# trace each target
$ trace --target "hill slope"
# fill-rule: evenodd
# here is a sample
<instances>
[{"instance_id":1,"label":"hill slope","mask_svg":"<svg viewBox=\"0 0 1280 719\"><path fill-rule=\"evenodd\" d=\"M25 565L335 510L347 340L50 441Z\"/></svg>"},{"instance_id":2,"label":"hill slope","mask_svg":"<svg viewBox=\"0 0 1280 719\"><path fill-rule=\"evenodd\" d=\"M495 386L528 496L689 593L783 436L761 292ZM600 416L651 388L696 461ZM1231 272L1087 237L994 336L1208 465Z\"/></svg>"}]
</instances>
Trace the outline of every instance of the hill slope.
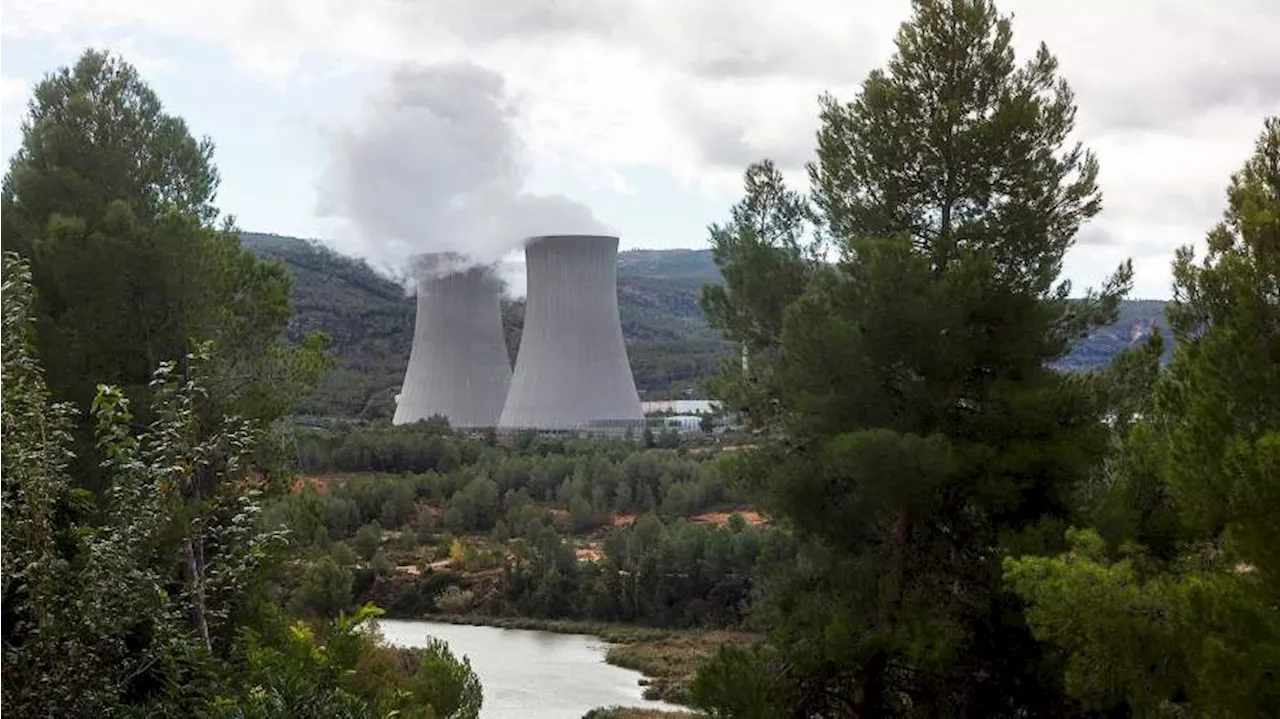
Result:
<instances>
[{"instance_id":1,"label":"hill slope","mask_svg":"<svg viewBox=\"0 0 1280 719\"><path fill-rule=\"evenodd\" d=\"M301 409L306 414L373 417L390 415L394 395L399 390L411 345L415 310L414 301L399 284L375 271L363 261L339 254L317 242L266 234L242 233L243 244L261 257L282 260L293 274L296 317L289 331L294 339L312 330L328 331L337 364ZM728 350L727 344L707 324L696 304L703 283L719 279L708 253L693 251L620 253L618 286L620 317L637 386L644 398L682 397L685 390L696 392L700 382L715 372L717 362ZM523 301L503 302L503 322L513 362L523 324Z\"/></svg>"},{"instance_id":2,"label":"hill slope","mask_svg":"<svg viewBox=\"0 0 1280 719\"><path fill-rule=\"evenodd\" d=\"M413 333L414 302L396 282L382 275L362 261L336 253L317 242L266 234L242 233L244 245L262 257L282 260L293 274L296 317L289 331L294 338L314 329L329 332L337 365L300 409L309 415L388 417L407 362ZM701 394L699 387L731 348L709 327L697 304L702 285L721 279L708 250L645 250L620 252L618 263L619 312L637 387L646 400ZM1122 305L1119 322L1094 332L1058 364L1071 370L1104 367L1119 351L1143 340L1157 326L1168 336L1160 301L1128 301ZM510 354L514 362L523 323L523 302L503 301L503 321Z\"/></svg>"}]
</instances>

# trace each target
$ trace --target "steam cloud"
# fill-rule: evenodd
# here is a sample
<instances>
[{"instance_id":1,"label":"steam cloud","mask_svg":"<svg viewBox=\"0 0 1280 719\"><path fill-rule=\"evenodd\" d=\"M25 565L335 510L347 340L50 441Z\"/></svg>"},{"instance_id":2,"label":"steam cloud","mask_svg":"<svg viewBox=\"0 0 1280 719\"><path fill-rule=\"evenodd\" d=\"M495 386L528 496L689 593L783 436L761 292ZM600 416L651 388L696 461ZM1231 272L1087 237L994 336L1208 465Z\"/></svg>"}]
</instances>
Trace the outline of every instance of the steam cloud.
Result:
<instances>
[{"instance_id":1,"label":"steam cloud","mask_svg":"<svg viewBox=\"0 0 1280 719\"><path fill-rule=\"evenodd\" d=\"M517 108L507 99L502 76L466 62L434 65L402 65L394 71L383 91L370 97L358 122L333 134L331 162L319 181L320 215L344 219L350 238L369 261L397 273L442 272L441 268L493 263L520 246L525 238L542 234L608 233L589 208L566 197L536 195L525 192L524 148L513 126ZM436 266L421 261L422 254L453 253L462 259Z\"/></svg>"}]
</instances>

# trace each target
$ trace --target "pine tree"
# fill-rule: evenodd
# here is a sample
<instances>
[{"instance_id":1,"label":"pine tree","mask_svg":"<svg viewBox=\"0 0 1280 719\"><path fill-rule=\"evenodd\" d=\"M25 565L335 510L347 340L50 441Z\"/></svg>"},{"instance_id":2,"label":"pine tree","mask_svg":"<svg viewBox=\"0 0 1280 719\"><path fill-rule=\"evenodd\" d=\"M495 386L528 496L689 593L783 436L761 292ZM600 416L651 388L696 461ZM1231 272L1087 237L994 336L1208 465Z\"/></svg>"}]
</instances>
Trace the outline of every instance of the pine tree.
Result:
<instances>
[{"instance_id":1,"label":"pine tree","mask_svg":"<svg viewBox=\"0 0 1280 719\"><path fill-rule=\"evenodd\" d=\"M806 548L804 561L770 584L771 644L777 652L762 670L785 676L772 693L777 716L963 716L1046 715L1070 710L1058 684L1059 670L1030 634L1001 577L1000 556L1009 551L1041 550L1063 532L1074 489L1096 469L1108 445L1102 410L1092 386L1048 367L1085 328L1112 318L1132 275L1126 262L1099 293L1069 301L1070 285L1058 279L1062 260L1080 226L1101 209L1094 156L1067 140L1074 127L1074 97L1044 46L1023 66L1014 61L1011 24L987 0L918 0L885 70L872 72L854 102L823 98L817 160L809 169L821 233L839 253L838 263L819 267L801 296L786 306L771 381L778 437L731 461L767 513L793 529Z\"/></svg>"},{"instance_id":2,"label":"pine tree","mask_svg":"<svg viewBox=\"0 0 1280 719\"><path fill-rule=\"evenodd\" d=\"M821 258L821 245L811 239L813 211L805 197L786 187L782 174L770 160L763 160L748 167L744 173L744 198L732 208L730 222L710 227L713 258L723 277L723 284L705 285L699 302L711 325L741 347L740 356L724 359L719 376L712 381L712 390L736 410L748 412L757 427L767 427L773 414L772 367L778 356L785 308L802 294L816 274Z\"/></svg>"},{"instance_id":3,"label":"pine tree","mask_svg":"<svg viewBox=\"0 0 1280 719\"><path fill-rule=\"evenodd\" d=\"M1175 300L1168 314L1178 345L1168 370L1155 380L1155 392L1141 419L1126 432L1115 480L1124 491L1111 495L1112 515L1140 513L1127 532L1107 532L1111 547L1092 529L1073 533L1073 552L1052 558L1030 557L1005 560L1013 587L1033 605L1029 615L1037 636L1070 652L1069 691L1090 707L1144 715L1273 716L1280 713L1280 608L1280 530L1274 518L1280 511L1280 118L1270 118L1257 144L1255 154L1231 180L1224 220L1208 234L1208 255L1198 264L1191 247L1180 248L1174 266ZM1177 532L1160 532L1151 529L1173 525Z\"/></svg>"}]
</instances>

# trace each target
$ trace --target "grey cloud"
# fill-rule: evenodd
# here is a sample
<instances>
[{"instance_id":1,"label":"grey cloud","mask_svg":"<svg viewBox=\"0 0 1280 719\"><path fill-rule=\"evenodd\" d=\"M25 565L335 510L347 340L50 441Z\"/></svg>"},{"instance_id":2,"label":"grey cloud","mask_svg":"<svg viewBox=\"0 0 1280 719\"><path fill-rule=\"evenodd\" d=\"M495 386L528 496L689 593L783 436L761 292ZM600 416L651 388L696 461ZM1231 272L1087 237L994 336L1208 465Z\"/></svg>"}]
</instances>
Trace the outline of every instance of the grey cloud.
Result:
<instances>
[{"instance_id":1,"label":"grey cloud","mask_svg":"<svg viewBox=\"0 0 1280 719\"><path fill-rule=\"evenodd\" d=\"M1000 2L1002 10L1015 11L1014 34L1023 60L1041 39L1063 60L1063 76L1079 90L1082 113L1097 120L1099 130L1175 128L1211 110L1230 107L1259 116L1280 112L1280 33L1280 5L1274 0L1240 0L1228 10L1197 0L1167 0L1159 4L1124 8L1120 13L1100 6L1063 11L1033 0ZM823 24L811 25L799 11L780 18L740 2L689 3L695 9L680 17L681 32L671 33L669 20L645 16L629 25L629 37L657 59L669 61L684 71L706 80L787 77L818 81L832 87L862 82L868 72L888 60L898 22L907 19L908 9L891 3L863 3L857 11L833 7L823 12Z\"/></svg>"},{"instance_id":2,"label":"grey cloud","mask_svg":"<svg viewBox=\"0 0 1280 719\"><path fill-rule=\"evenodd\" d=\"M1076 236L1076 250L1088 257L1095 253L1112 254L1117 253L1121 256L1136 259L1171 256L1178 247L1194 242L1202 237L1189 232L1186 225L1139 222L1122 222L1118 224L1101 219L1083 228Z\"/></svg>"},{"instance_id":3,"label":"grey cloud","mask_svg":"<svg viewBox=\"0 0 1280 719\"><path fill-rule=\"evenodd\" d=\"M1145 229L1140 237L1132 237L1122 236L1104 224L1094 223L1083 227L1075 237L1076 246L1082 250L1119 250L1127 256L1142 257L1172 253L1179 243L1170 241L1168 232L1157 229Z\"/></svg>"},{"instance_id":4,"label":"grey cloud","mask_svg":"<svg viewBox=\"0 0 1280 719\"><path fill-rule=\"evenodd\" d=\"M1280 5L1274 0L1239 0L1226 9L1198 0L1163 0L1157 3L1089 3L1062 5L1033 0L998 0L1001 10L1014 13L1014 35L1021 59L1042 39L1062 62L1061 74L1078 91L1081 140L1098 150L1108 138L1113 152L1101 154L1106 202L1101 227L1088 226L1078 238L1082 252L1165 255L1176 245L1201 238L1221 210L1221 189L1231 168L1206 170L1202 158L1185 159L1178 154L1205 136L1221 135L1218 118L1252 118L1280 111ZM784 168L797 168L813 155L815 104L809 117L790 119L794 133L755 131L779 116L766 106L753 113L715 99L741 99L723 92L760 92L779 99L777 105L807 101L778 89L777 79L824 86L846 100L871 68L881 66L890 55L896 25L910 13L908 3L870 0L854 5L832 1L827 11L808 6L788 13L772 13L770 4L720 0L604 4L586 0L534 0L495 4L450 0L422 4L417 23L402 25L402 37L416 37L431 25L483 53L491 44L521 44L554 52L560 39L583 38L637 53L669 92L657 100L683 141L694 146L704 167L735 172L761 157L770 157ZM1167 164L1159 173L1118 172L1108 181L1109 166ZM530 225L546 222L536 211L508 201L505 214L523 214ZM508 183L497 192L472 192L481 196L519 194ZM1239 161L1247 155L1250 138L1239 144ZM511 174L497 160L496 176ZM1150 150L1153 135L1161 137L1156 150Z\"/></svg>"},{"instance_id":5,"label":"grey cloud","mask_svg":"<svg viewBox=\"0 0 1280 719\"><path fill-rule=\"evenodd\" d=\"M1096 224L1090 224L1080 229L1075 238L1076 244L1082 246L1115 246L1120 244L1119 239L1110 231L1104 227Z\"/></svg>"},{"instance_id":6,"label":"grey cloud","mask_svg":"<svg viewBox=\"0 0 1280 719\"><path fill-rule=\"evenodd\" d=\"M452 252L481 263L491 263L522 244L524 238L539 234L607 231L588 208L566 197L533 195L525 192L524 148L513 126L517 110L506 98L502 78L492 71L462 62L429 66L409 65L396 69L384 91L369 98L361 121L332 135L330 163L319 181L320 214L345 219L363 253L373 262L398 272L420 253Z\"/></svg>"},{"instance_id":7,"label":"grey cloud","mask_svg":"<svg viewBox=\"0 0 1280 719\"><path fill-rule=\"evenodd\" d=\"M690 93L682 93L669 99L670 106L698 149L702 161L713 167L738 171L755 161L765 158L771 159L783 170L801 169L813 156L816 142L813 132L799 131L785 134L778 142L762 142L752 139L748 133L755 116L718 107ZM813 100L813 115L817 116L817 96Z\"/></svg>"},{"instance_id":8,"label":"grey cloud","mask_svg":"<svg viewBox=\"0 0 1280 719\"><path fill-rule=\"evenodd\" d=\"M1182 68L1174 97L1179 101L1181 111L1200 111L1223 106L1258 110L1259 114L1280 111L1280 43L1275 42L1280 33L1280 9L1273 0L1252 0L1232 9L1237 15L1230 23L1221 21L1224 8L1201 4L1188 6L1170 14L1170 36L1176 53L1183 48L1181 35L1196 37L1198 44L1188 43L1192 51L1180 57ZM1210 14L1206 23L1205 12Z\"/></svg>"},{"instance_id":9,"label":"grey cloud","mask_svg":"<svg viewBox=\"0 0 1280 719\"><path fill-rule=\"evenodd\" d=\"M618 23L619 18L625 14L625 9L591 0L529 0L499 3L474 2L474 0L448 0L435 6L435 10L462 39L473 42L488 42L515 39L546 38L560 35L609 33Z\"/></svg>"},{"instance_id":10,"label":"grey cloud","mask_svg":"<svg viewBox=\"0 0 1280 719\"><path fill-rule=\"evenodd\" d=\"M867 28L852 26L847 35L838 42L812 36L801 27L773 25L736 7L729 13L702 18L692 32L679 37L645 37L638 40L662 49L669 60L696 76L708 80L727 79L736 80L786 77L817 78L840 84L862 79L878 58L871 54Z\"/></svg>"},{"instance_id":11,"label":"grey cloud","mask_svg":"<svg viewBox=\"0 0 1280 719\"><path fill-rule=\"evenodd\" d=\"M1069 13L1054 25L1051 13L1039 17L1028 8L1029 26L1015 22L1015 34L1042 34L1052 51L1063 60L1063 74L1079 92L1082 115L1092 120L1090 126L1098 130L1138 131L1181 128L1208 112L1226 108L1259 116L1280 110L1280 44L1273 40L1280 35L1280 6L1273 0L1236 0L1227 7L1195 0L1167 0L1153 5L1115 5L1104 31L1086 21L1089 12Z\"/></svg>"},{"instance_id":12,"label":"grey cloud","mask_svg":"<svg viewBox=\"0 0 1280 719\"><path fill-rule=\"evenodd\" d=\"M1139 178L1120 185L1102 182L1103 196L1103 216L1108 222L1118 220L1132 222L1142 221L1192 228L1198 233L1206 231L1219 220L1225 205L1225 187L1234 168L1186 180L1184 187L1166 181L1145 183ZM1247 148L1242 145L1242 157Z\"/></svg>"},{"instance_id":13,"label":"grey cloud","mask_svg":"<svg viewBox=\"0 0 1280 719\"><path fill-rule=\"evenodd\" d=\"M707 79L761 79L779 77L813 78L818 77L837 83L844 83L854 79L861 80L872 65L865 63L849 62L832 49L819 46L803 49L776 43L770 48L743 44L704 45L690 51L682 60L686 69L697 76Z\"/></svg>"},{"instance_id":14,"label":"grey cloud","mask_svg":"<svg viewBox=\"0 0 1280 719\"><path fill-rule=\"evenodd\" d=\"M1128 243L1124 247L1125 251L1134 258L1171 257L1178 248L1191 243L1196 237L1186 237L1183 232L1177 231L1181 228L1175 228L1171 231L1167 229L1149 229L1143 237Z\"/></svg>"},{"instance_id":15,"label":"grey cloud","mask_svg":"<svg viewBox=\"0 0 1280 719\"><path fill-rule=\"evenodd\" d=\"M783 171L801 170L814 158L816 142L810 133L796 133L794 137L784 142L754 142L741 139L734 143L724 142L722 147L718 148L714 145L704 146L704 159L719 168L741 171L749 164L766 158L771 160Z\"/></svg>"},{"instance_id":16,"label":"grey cloud","mask_svg":"<svg viewBox=\"0 0 1280 719\"><path fill-rule=\"evenodd\" d=\"M838 82L861 77L878 58L872 54L877 38L860 16L825 18L826 37L817 38L807 17L823 8L799 8L780 17L765 14L736 0L702 0L694 2L639 3L601 3L596 0L516 0L504 3L485 3L451 0L424 12L421 22L440 22L465 42L480 44L498 42L546 42L569 37L590 37L637 50L652 60L706 79L738 79L772 77L826 77Z\"/></svg>"},{"instance_id":17,"label":"grey cloud","mask_svg":"<svg viewBox=\"0 0 1280 719\"><path fill-rule=\"evenodd\" d=\"M727 121L720 121L703 117L688 117L685 122L701 155L701 159L709 165L720 167L741 167L759 158L757 150L748 143L745 137L744 128L739 124Z\"/></svg>"},{"instance_id":18,"label":"grey cloud","mask_svg":"<svg viewBox=\"0 0 1280 719\"><path fill-rule=\"evenodd\" d=\"M1242 113L1255 114L1259 117L1280 111L1280 54L1276 54L1276 67L1255 67L1223 72L1210 67L1202 67L1173 80L1163 87L1137 88L1090 93L1081 109L1097 121L1100 129L1110 131L1176 130L1189 124L1206 112L1230 108Z\"/></svg>"}]
</instances>

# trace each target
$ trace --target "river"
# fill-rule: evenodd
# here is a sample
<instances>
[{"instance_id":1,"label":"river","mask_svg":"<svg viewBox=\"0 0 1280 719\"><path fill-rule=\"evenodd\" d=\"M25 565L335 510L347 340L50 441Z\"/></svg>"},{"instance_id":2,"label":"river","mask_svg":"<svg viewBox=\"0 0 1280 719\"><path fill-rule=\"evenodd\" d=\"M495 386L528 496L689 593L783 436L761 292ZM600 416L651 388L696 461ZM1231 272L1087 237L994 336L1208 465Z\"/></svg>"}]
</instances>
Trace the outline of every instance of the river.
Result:
<instances>
[{"instance_id":1,"label":"river","mask_svg":"<svg viewBox=\"0 0 1280 719\"><path fill-rule=\"evenodd\" d=\"M681 708L663 702L644 700L638 682L642 674L608 664L604 660L607 643L593 636L418 621L382 619L378 621L382 634L390 644L403 647L424 646L428 635L445 640L456 657L467 656L483 687L482 719L579 719L592 708L615 705L674 710Z\"/></svg>"}]
</instances>

